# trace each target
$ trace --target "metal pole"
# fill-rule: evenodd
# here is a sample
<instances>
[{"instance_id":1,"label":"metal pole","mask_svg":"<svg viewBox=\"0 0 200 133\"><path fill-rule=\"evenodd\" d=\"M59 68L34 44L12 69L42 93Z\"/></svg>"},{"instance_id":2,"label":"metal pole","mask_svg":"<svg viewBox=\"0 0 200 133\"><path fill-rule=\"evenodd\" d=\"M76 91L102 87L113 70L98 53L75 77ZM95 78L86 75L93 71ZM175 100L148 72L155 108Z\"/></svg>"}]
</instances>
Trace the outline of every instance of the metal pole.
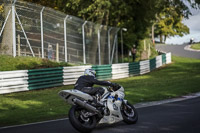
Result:
<instances>
[{"instance_id":1,"label":"metal pole","mask_svg":"<svg viewBox=\"0 0 200 133\"><path fill-rule=\"evenodd\" d=\"M101 53L100 46L100 41L101 43L100 38L100 34L102 26L102 24L98 30L98 47L99 61L99 65L101 65L101 54L100 51Z\"/></svg>"},{"instance_id":2,"label":"metal pole","mask_svg":"<svg viewBox=\"0 0 200 133\"><path fill-rule=\"evenodd\" d=\"M69 61L67 59L67 38L66 25L66 21L69 16L70 15L67 15L64 20L64 40L65 54L65 62Z\"/></svg>"},{"instance_id":3,"label":"metal pole","mask_svg":"<svg viewBox=\"0 0 200 133\"><path fill-rule=\"evenodd\" d=\"M13 3L12 8L12 23L13 37L13 57L16 57L16 33L15 20L15 3Z\"/></svg>"},{"instance_id":4,"label":"metal pole","mask_svg":"<svg viewBox=\"0 0 200 133\"><path fill-rule=\"evenodd\" d=\"M115 35L113 47L112 50L113 48L111 59L110 63L111 61L111 65L113 61L114 51L116 43L116 37L117 39L116 35Z\"/></svg>"},{"instance_id":5,"label":"metal pole","mask_svg":"<svg viewBox=\"0 0 200 133\"><path fill-rule=\"evenodd\" d=\"M108 58L109 64L111 64L110 59L110 55L111 57L110 52L111 52L110 49L110 31L112 30L112 26L110 29L109 27L108 34Z\"/></svg>"},{"instance_id":6,"label":"metal pole","mask_svg":"<svg viewBox=\"0 0 200 133\"><path fill-rule=\"evenodd\" d=\"M11 11L10 9L4 23L0 33L0 37L1 36L6 24L11 12Z\"/></svg>"},{"instance_id":7,"label":"metal pole","mask_svg":"<svg viewBox=\"0 0 200 133\"><path fill-rule=\"evenodd\" d=\"M116 63L118 63L118 36L116 34Z\"/></svg>"},{"instance_id":8,"label":"metal pole","mask_svg":"<svg viewBox=\"0 0 200 133\"><path fill-rule=\"evenodd\" d=\"M114 51L114 50L116 46L117 40L117 36L119 29L118 29L115 34L115 37L113 47L112 55L111 60L111 65L113 61ZM116 48L116 50L117 50L117 49Z\"/></svg>"},{"instance_id":9,"label":"metal pole","mask_svg":"<svg viewBox=\"0 0 200 133\"><path fill-rule=\"evenodd\" d=\"M121 31L121 52L122 64L124 62L123 57L123 41L122 28Z\"/></svg>"},{"instance_id":10,"label":"metal pole","mask_svg":"<svg viewBox=\"0 0 200 133\"><path fill-rule=\"evenodd\" d=\"M86 20L82 26L82 30L83 42L83 63L86 64L86 59L85 46L85 32L84 28L86 23L88 22Z\"/></svg>"},{"instance_id":11,"label":"metal pole","mask_svg":"<svg viewBox=\"0 0 200 133\"><path fill-rule=\"evenodd\" d=\"M26 39L30 49L33 56L34 58L35 56L35 55L32 49L29 41L26 34L21 22L16 11L15 12L16 16L19 22L19 24L24 34L25 38ZM16 39L15 42L16 44Z\"/></svg>"},{"instance_id":12,"label":"metal pole","mask_svg":"<svg viewBox=\"0 0 200 133\"><path fill-rule=\"evenodd\" d=\"M46 7L43 7L40 13L41 29L41 42L42 54L42 58L44 58L44 45L43 32L43 12L45 8Z\"/></svg>"}]
</instances>

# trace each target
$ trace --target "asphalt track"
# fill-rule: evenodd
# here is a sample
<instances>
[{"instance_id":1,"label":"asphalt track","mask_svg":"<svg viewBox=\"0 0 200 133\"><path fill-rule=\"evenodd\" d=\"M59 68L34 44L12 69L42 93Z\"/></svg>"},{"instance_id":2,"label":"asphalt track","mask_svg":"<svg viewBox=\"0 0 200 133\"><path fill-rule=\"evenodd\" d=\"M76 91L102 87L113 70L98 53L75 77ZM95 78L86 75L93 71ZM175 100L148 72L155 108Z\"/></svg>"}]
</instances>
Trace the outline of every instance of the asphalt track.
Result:
<instances>
[{"instance_id":1,"label":"asphalt track","mask_svg":"<svg viewBox=\"0 0 200 133\"><path fill-rule=\"evenodd\" d=\"M194 98L177 102L170 103L152 106L139 108L137 109L139 114L139 119L137 123L137 124L132 125L128 125L122 122L117 123L112 125L105 125L107 124L97 126L97 128L91 133L199 133L200 131L200 97L196 97L198 98ZM49 122L34 124L14 127L6 128L0 128L0 133L78 133L71 125L68 119L64 119L64 120L53 121Z\"/></svg>"},{"instance_id":2,"label":"asphalt track","mask_svg":"<svg viewBox=\"0 0 200 133\"><path fill-rule=\"evenodd\" d=\"M188 45L186 44L182 45L156 45L156 49L160 50L161 51L167 52L171 52L173 56L174 55L184 57L186 57L200 59L200 51L191 51L183 49Z\"/></svg>"}]
</instances>

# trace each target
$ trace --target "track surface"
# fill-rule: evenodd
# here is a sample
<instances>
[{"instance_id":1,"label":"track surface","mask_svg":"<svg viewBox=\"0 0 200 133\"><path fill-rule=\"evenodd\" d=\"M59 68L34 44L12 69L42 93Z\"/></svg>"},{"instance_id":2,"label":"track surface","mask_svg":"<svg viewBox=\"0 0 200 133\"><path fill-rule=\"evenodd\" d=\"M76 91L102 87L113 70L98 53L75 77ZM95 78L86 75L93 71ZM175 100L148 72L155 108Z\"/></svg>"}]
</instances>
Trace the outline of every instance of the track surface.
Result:
<instances>
[{"instance_id":1,"label":"track surface","mask_svg":"<svg viewBox=\"0 0 200 133\"><path fill-rule=\"evenodd\" d=\"M196 98L195 98L188 100L160 105L145 107L137 109L139 114L139 120L137 124L132 125L128 125L122 122L116 124L110 125L100 125L91 133L161 133L159 132L166 133L199 133L200 131L200 97ZM3 129L0 129L0 133L56 133L78 133L71 125L68 119L64 120L50 122L23 126L15 127Z\"/></svg>"},{"instance_id":2,"label":"track surface","mask_svg":"<svg viewBox=\"0 0 200 133\"><path fill-rule=\"evenodd\" d=\"M200 59L200 51L193 51L185 50L184 47L187 46L186 44L184 45L156 45L156 49L160 50L161 51L167 52L171 52L172 54L177 56L186 57Z\"/></svg>"}]
</instances>

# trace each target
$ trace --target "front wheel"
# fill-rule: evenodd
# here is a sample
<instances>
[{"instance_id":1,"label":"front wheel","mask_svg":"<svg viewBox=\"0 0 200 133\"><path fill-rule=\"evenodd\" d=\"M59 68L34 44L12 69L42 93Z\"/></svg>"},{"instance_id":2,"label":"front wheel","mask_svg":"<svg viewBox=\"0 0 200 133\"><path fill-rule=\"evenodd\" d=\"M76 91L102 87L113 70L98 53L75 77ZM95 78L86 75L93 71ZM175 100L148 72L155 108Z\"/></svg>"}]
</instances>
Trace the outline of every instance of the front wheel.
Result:
<instances>
[{"instance_id":1,"label":"front wheel","mask_svg":"<svg viewBox=\"0 0 200 133\"><path fill-rule=\"evenodd\" d=\"M136 123L138 119L138 115L137 111L134 106L129 103L130 102L124 103L123 101L121 108L121 112L123 119L124 122L128 124L135 124Z\"/></svg>"},{"instance_id":2,"label":"front wheel","mask_svg":"<svg viewBox=\"0 0 200 133\"><path fill-rule=\"evenodd\" d=\"M80 107L75 105L74 107L73 105L69 112L69 119L73 127L79 131L80 132L87 133L92 131L95 127L97 123L97 120L95 116L93 116L87 117L83 115L88 112L84 109Z\"/></svg>"}]
</instances>

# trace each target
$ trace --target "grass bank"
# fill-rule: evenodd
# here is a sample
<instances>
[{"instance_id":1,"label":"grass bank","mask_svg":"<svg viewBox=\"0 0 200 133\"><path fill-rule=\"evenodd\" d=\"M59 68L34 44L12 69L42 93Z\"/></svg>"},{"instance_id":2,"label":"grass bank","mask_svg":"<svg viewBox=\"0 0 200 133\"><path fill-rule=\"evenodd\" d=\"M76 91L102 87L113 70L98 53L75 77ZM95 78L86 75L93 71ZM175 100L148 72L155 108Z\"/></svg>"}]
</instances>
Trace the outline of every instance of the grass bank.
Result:
<instances>
[{"instance_id":1,"label":"grass bank","mask_svg":"<svg viewBox=\"0 0 200 133\"><path fill-rule=\"evenodd\" d=\"M141 102L150 101L160 100L174 97L178 97L186 94L200 91L199 83L200 79L200 60L187 58L177 57L173 57L173 63L162 68L156 70L148 74L141 76L133 77L117 80L112 81L120 84L124 86L126 95L126 99L130 101L133 104ZM36 90L28 92L12 93L13 94L0 95L0 126L4 126L17 124L21 124L46 120L67 117L68 112L70 105L64 102L58 95L58 91L65 89L70 89L74 86L64 86L55 88L40 90Z\"/></svg>"},{"instance_id":2,"label":"grass bank","mask_svg":"<svg viewBox=\"0 0 200 133\"><path fill-rule=\"evenodd\" d=\"M196 50L200 50L200 43L196 43L198 44L193 44L192 43L191 48Z\"/></svg>"},{"instance_id":3,"label":"grass bank","mask_svg":"<svg viewBox=\"0 0 200 133\"><path fill-rule=\"evenodd\" d=\"M20 57L18 56L14 58L11 56L4 55L0 55L0 71L4 71L19 70L36 69L43 68L58 67L65 66L69 66L73 65L68 63L62 62L58 63L58 62L51 61L47 59L38 58L34 57L26 57L20 56Z\"/></svg>"}]
</instances>

